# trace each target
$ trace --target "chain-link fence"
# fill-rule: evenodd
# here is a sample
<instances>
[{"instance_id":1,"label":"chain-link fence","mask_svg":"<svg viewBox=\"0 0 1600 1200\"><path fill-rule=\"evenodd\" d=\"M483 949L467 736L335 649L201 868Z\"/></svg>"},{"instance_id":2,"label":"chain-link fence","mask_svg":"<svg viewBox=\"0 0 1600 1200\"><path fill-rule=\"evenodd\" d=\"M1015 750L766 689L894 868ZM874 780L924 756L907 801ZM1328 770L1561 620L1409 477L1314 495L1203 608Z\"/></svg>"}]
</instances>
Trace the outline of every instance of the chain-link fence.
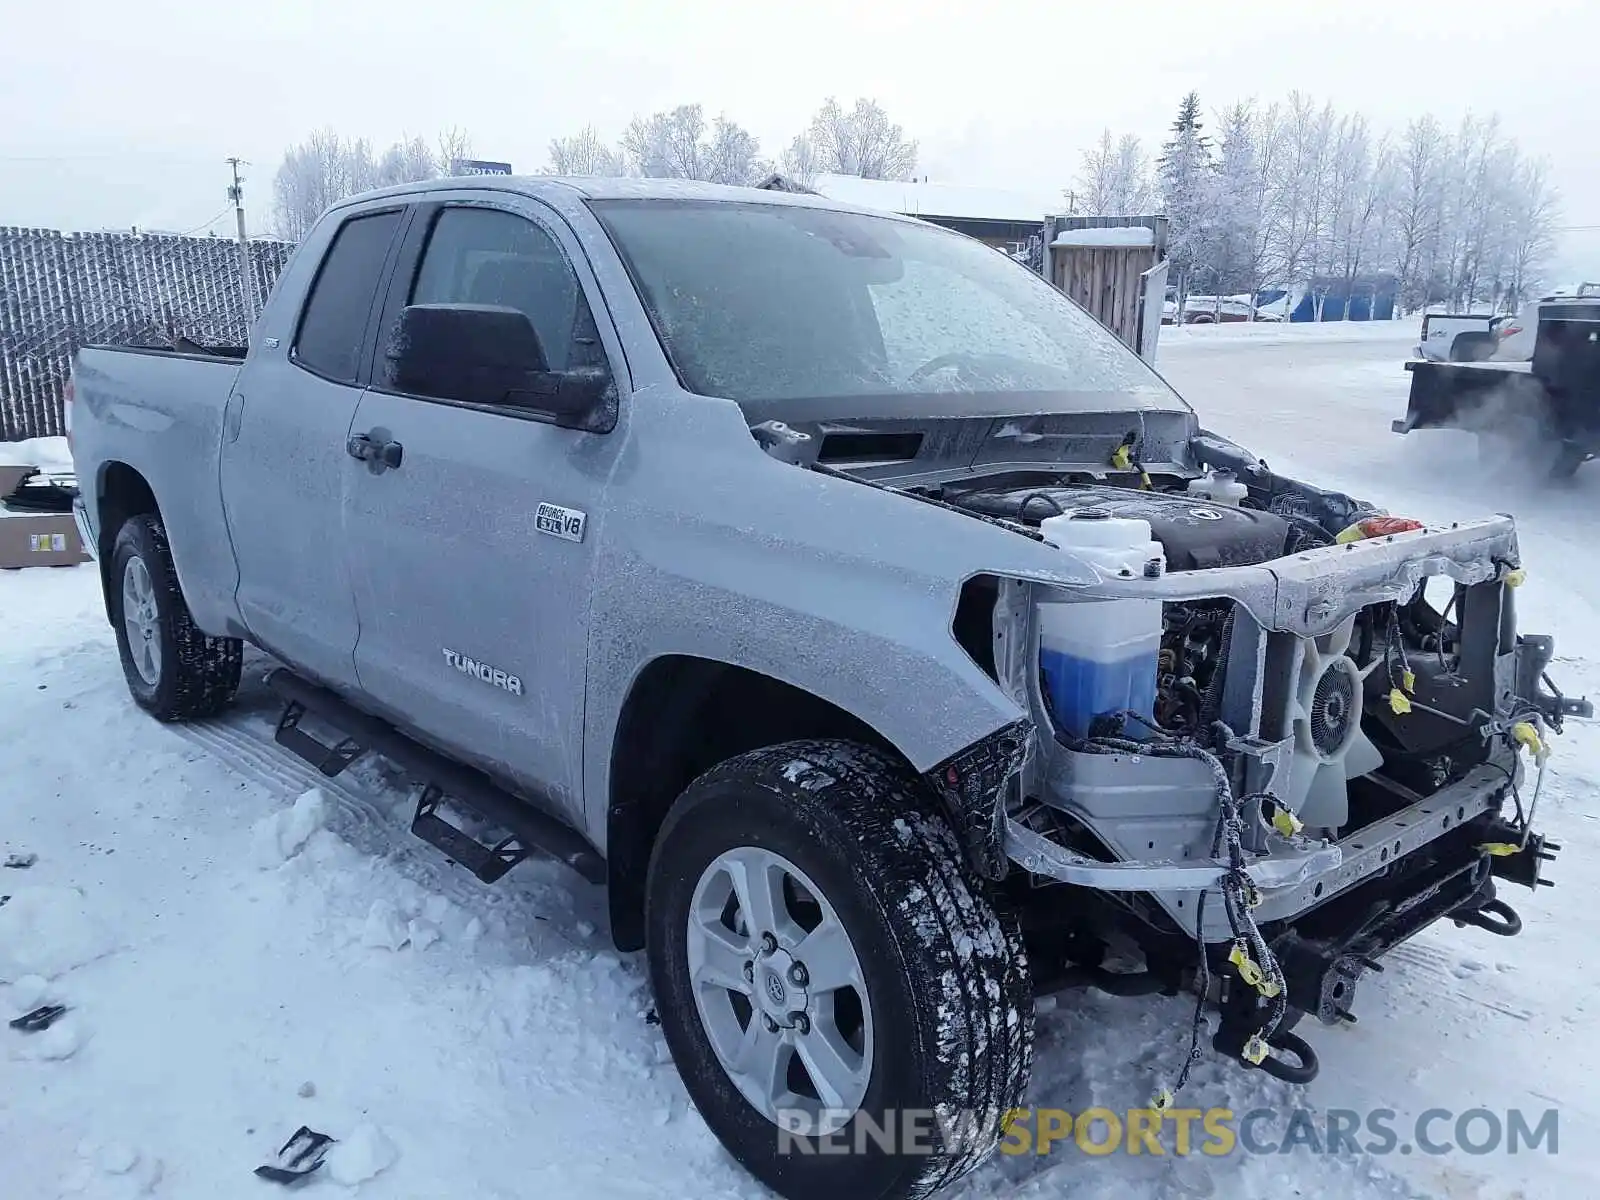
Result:
<instances>
[{"instance_id":1,"label":"chain-link fence","mask_svg":"<svg viewBox=\"0 0 1600 1200\"><path fill-rule=\"evenodd\" d=\"M75 349L89 343L166 344L179 335L204 344L243 346L249 321L240 284L239 246L232 239L131 234L73 234L50 230L0 227L0 442L63 434L61 395ZM255 308L258 312L293 249L293 243L258 239L249 244Z\"/></svg>"}]
</instances>

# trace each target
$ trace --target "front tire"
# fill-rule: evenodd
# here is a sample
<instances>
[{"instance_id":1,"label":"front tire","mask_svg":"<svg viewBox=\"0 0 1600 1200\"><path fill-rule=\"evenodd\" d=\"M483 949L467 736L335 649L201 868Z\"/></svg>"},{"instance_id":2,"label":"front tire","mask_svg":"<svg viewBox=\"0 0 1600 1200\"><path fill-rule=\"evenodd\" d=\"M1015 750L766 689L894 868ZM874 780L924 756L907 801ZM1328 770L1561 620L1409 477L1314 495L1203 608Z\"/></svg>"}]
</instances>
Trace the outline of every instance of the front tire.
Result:
<instances>
[{"instance_id":1,"label":"front tire","mask_svg":"<svg viewBox=\"0 0 1600 1200\"><path fill-rule=\"evenodd\" d=\"M162 523L157 516L146 514L128 518L114 542L107 578L109 605L123 670L135 703L162 721L190 720L214 715L232 701L240 681L242 666L242 642L236 638L211 636L196 628L179 586Z\"/></svg>"},{"instance_id":2,"label":"front tire","mask_svg":"<svg viewBox=\"0 0 1600 1200\"><path fill-rule=\"evenodd\" d=\"M653 852L647 878L647 955L663 1032L692 1101L724 1146L754 1176L789 1200L890 1200L928 1195L974 1169L996 1149L1008 1112L1022 1104L1031 1072L1033 1012L1026 958L1017 922L994 905L931 797L905 768L879 752L848 743L812 740L754 751L718 765L687 788L667 817Z\"/></svg>"}]
</instances>

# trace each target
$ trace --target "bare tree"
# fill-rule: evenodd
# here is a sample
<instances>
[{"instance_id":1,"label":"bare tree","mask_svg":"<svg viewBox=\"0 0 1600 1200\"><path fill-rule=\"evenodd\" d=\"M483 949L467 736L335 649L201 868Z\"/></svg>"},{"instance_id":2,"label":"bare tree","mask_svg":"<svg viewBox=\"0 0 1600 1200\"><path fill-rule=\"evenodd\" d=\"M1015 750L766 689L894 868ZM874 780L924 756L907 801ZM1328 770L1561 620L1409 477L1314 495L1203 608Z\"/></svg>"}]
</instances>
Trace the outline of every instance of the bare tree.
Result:
<instances>
[{"instance_id":1,"label":"bare tree","mask_svg":"<svg viewBox=\"0 0 1600 1200\"><path fill-rule=\"evenodd\" d=\"M1348 306L1358 276L1376 255L1381 230L1376 219L1390 172L1390 149L1386 138L1374 146L1366 117L1356 114L1341 119L1333 148L1329 235L1329 259L1333 274L1342 279L1342 293ZM1318 320L1323 315L1319 303Z\"/></svg>"},{"instance_id":2,"label":"bare tree","mask_svg":"<svg viewBox=\"0 0 1600 1200\"><path fill-rule=\"evenodd\" d=\"M1385 202L1384 220L1394 240L1393 251L1400 303L1407 309L1422 307L1428 300L1426 257L1437 243L1443 218L1445 159L1448 152L1448 139L1435 117L1427 115L1408 123L1395 156Z\"/></svg>"},{"instance_id":3,"label":"bare tree","mask_svg":"<svg viewBox=\"0 0 1600 1200\"><path fill-rule=\"evenodd\" d=\"M552 139L549 149L550 161L548 173L569 176L619 176L626 173L621 154L604 144L594 126L589 125L574 135Z\"/></svg>"},{"instance_id":4,"label":"bare tree","mask_svg":"<svg viewBox=\"0 0 1600 1200\"><path fill-rule=\"evenodd\" d=\"M334 203L358 190L368 173L356 159L365 147L365 143L348 143L330 128L312 133L302 144L289 148L274 176L273 187L274 199L272 225L277 235L296 242L303 238L323 212Z\"/></svg>"},{"instance_id":5,"label":"bare tree","mask_svg":"<svg viewBox=\"0 0 1600 1200\"><path fill-rule=\"evenodd\" d=\"M1559 196L1549 179L1548 163L1542 159L1520 163L1513 179L1507 215L1507 230L1509 234L1509 272L1506 291L1508 308L1515 308L1529 299L1534 288L1542 282L1541 276L1555 247L1555 229L1559 211Z\"/></svg>"},{"instance_id":6,"label":"bare tree","mask_svg":"<svg viewBox=\"0 0 1600 1200\"><path fill-rule=\"evenodd\" d=\"M780 159L780 168L787 177L803 187L811 187L819 173L823 170L815 143L807 131L796 135Z\"/></svg>"},{"instance_id":7,"label":"bare tree","mask_svg":"<svg viewBox=\"0 0 1600 1200\"><path fill-rule=\"evenodd\" d=\"M712 182L733 185L751 185L769 172L769 165L760 160L760 148L757 139L747 130L723 116L719 116L712 124L709 146L704 156L707 168L706 178Z\"/></svg>"},{"instance_id":8,"label":"bare tree","mask_svg":"<svg viewBox=\"0 0 1600 1200\"><path fill-rule=\"evenodd\" d=\"M886 113L875 100L857 99L852 109L845 111L834 97L830 97L815 115L806 134L816 155L817 170L872 179L909 179L916 170L918 149L916 142L907 139L901 126L890 121Z\"/></svg>"},{"instance_id":9,"label":"bare tree","mask_svg":"<svg viewBox=\"0 0 1600 1200\"><path fill-rule=\"evenodd\" d=\"M367 139L346 139L330 128L323 128L287 150L274 176L271 227L278 236L298 242L327 208L346 197L369 189L436 177L448 171L451 160L471 156L470 143L460 131L451 131L440 138L437 156L420 136L404 139L376 155Z\"/></svg>"},{"instance_id":10,"label":"bare tree","mask_svg":"<svg viewBox=\"0 0 1600 1200\"><path fill-rule=\"evenodd\" d=\"M1156 204L1156 188L1151 174L1150 161L1137 135L1124 135L1113 144L1111 130L1105 129L1095 147L1083 153L1075 197L1077 204L1092 215L1129 215L1145 213Z\"/></svg>"},{"instance_id":11,"label":"bare tree","mask_svg":"<svg viewBox=\"0 0 1600 1200\"><path fill-rule=\"evenodd\" d=\"M442 174L439 163L427 141L420 137L413 137L394 144L386 150L375 165L375 173L378 186L386 186L435 178Z\"/></svg>"},{"instance_id":12,"label":"bare tree","mask_svg":"<svg viewBox=\"0 0 1600 1200\"><path fill-rule=\"evenodd\" d=\"M473 159L474 149L470 135L465 131L457 127L451 127L440 134L438 138L438 169L441 175L453 173L455 162Z\"/></svg>"},{"instance_id":13,"label":"bare tree","mask_svg":"<svg viewBox=\"0 0 1600 1200\"><path fill-rule=\"evenodd\" d=\"M741 185L753 184L766 167L759 157L759 143L751 133L724 115L707 124L701 105L683 105L667 111L635 117L623 134L621 153L622 164L632 173L646 177L691 179Z\"/></svg>"}]
</instances>

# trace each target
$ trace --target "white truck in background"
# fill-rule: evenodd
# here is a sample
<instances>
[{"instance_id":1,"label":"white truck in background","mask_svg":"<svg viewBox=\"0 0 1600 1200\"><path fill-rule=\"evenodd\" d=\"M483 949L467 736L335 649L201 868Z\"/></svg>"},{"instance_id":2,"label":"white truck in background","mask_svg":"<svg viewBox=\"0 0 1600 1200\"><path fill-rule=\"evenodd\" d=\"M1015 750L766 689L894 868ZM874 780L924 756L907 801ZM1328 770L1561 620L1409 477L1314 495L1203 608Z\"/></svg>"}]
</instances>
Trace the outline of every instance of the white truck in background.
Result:
<instances>
[{"instance_id":1,"label":"white truck in background","mask_svg":"<svg viewBox=\"0 0 1600 1200\"><path fill-rule=\"evenodd\" d=\"M1528 362L1532 360L1540 313L1549 304L1600 295L1600 283L1586 282L1557 288L1526 303L1516 314L1425 314L1417 352L1419 358L1437 362Z\"/></svg>"}]
</instances>

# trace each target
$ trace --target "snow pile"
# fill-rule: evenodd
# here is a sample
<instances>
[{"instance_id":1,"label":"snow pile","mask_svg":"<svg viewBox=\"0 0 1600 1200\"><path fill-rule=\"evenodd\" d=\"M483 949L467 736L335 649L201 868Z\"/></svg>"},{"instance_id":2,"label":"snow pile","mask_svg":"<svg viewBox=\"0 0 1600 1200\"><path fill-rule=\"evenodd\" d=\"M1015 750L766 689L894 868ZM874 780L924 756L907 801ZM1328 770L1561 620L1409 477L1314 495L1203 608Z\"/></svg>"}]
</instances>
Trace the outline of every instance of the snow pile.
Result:
<instances>
[{"instance_id":1,"label":"snow pile","mask_svg":"<svg viewBox=\"0 0 1600 1200\"><path fill-rule=\"evenodd\" d=\"M329 1178L341 1185L353 1187L372 1179L393 1165L399 1157L398 1149L385 1133L374 1124L366 1123L355 1129L349 1137L338 1142L329 1150L324 1161L324 1169Z\"/></svg>"},{"instance_id":2,"label":"snow pile","mask_svg":"<svg viewBox=\"0 0 1600 1200\"><path fill-rule=\"evenodd\" d=\"M133 1200L154 1193L164 1174L161 1160L143 1154L132 1145L115 1141L104 1143L85 1141L78 1146L80 1162L62 1183L63 1196L79 1200Z\"/></svg>"},{"instance_id":3,"label":"snow pile","mask_svg":"<svg viewBox=\"0 0 1600 1200\"><path fill-rule=\"evenodd\" d=\"M300 852L312 836L326 824L329 800L320 789L312 788L298 797L293 806L262 819L253 826L252 858L262 869L270 869L281 865Z\"/></svg>"},{"instance_id":4,"label":"snow pile","mask_svg":"<svg viewBox=\"0 0 1600 1200\"><path fill-rule=\"evenodd\" d=\"M47 473L70 473L74 468L65 437L56 436L35 438L16 442L0 442L0 465L35 467Z\"/></svg>"},{"instance_id":5,"label":"snow pile","mask_svg":"<svg viewBox=\"0 0 1600 1200\"><path fill-rule=\"evenodd\" d=\"M59 1019L46 1030L28 1035L13 1049L13 1056L18 1059L46 1062L62 1061L74 1056L89 1041L89 1034L85 1026L74 1016L69 1015Z\"/></svg>"},{"instance_id":6,"label":"snow pile","mask_svg":"<svg viewBox=\"0 0 1600 1200\"><path fill-rule=\"evenodd\" d=\"M82 890L63 886L28 886L17 890L0 910L0 982L17 982L30 975L51 979L112 953L118 945L113 931L92 911Z\"/></svg>"}]
</instances>

